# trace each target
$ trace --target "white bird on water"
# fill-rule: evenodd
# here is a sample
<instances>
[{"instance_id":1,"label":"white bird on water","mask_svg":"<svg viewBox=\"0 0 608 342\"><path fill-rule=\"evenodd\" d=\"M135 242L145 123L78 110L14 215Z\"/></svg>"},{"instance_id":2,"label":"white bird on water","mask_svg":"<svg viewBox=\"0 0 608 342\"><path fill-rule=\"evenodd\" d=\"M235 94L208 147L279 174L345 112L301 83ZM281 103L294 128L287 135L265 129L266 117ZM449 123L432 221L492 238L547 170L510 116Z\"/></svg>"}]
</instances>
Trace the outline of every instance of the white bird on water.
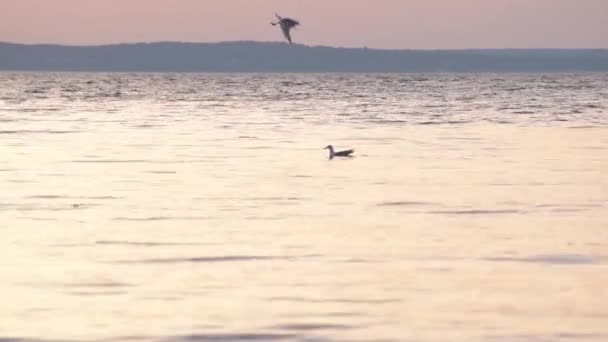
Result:
<instances>
[{"instance_id":1,"label":"white bird on water","mask_svg":"<svg viewBox=\"0 0 608 342\"><path fill-rule=\"evenodd\" d=\"M334 147L331 145L329 145L324 148L325 149L329 149L329 158L330 160L334 158L335 157L352 157L351 153L352 154L354 153L354 149L347 150L335 152Z\"/></svg>"},{"instance_id":2,"label":"white bird on water","mask_svg":"<svg viewBox=\"0 0 608 342\"><path fill-rule=\"evenodd\" d=\"M277 14L275 13L276 18L277 17L278 21L276 22L271 22L272 26L278 25L280 26L283 33L285 37L289 42L291 44L292 44L292 40L290 32L291 29L301 24L296 20L289 18L283 18Z\"/></svg>"}]
</instances>

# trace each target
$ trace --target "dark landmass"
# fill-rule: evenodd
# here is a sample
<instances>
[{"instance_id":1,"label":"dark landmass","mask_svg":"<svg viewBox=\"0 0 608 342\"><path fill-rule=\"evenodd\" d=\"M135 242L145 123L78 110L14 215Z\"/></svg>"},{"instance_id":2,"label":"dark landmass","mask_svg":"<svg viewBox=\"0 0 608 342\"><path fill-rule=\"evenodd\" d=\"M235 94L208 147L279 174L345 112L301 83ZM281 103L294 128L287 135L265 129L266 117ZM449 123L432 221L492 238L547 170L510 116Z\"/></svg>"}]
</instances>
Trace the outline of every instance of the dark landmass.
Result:
<instances>
[{"instance_id":1,"label":"dark landmass","mask_svg":"<svg viewBox=\"0 0 608 342\"><path fill-rule=\"evenodd\" d=\"M319 46L291 45L283 43L248 42L198 43L160 42L94 46L27 45L0 42L0 71L50 71L139 72L608 72L608 49L500 49L468 50L385 50L361 48L338 48Z\"/></svg>"}]
</instances>

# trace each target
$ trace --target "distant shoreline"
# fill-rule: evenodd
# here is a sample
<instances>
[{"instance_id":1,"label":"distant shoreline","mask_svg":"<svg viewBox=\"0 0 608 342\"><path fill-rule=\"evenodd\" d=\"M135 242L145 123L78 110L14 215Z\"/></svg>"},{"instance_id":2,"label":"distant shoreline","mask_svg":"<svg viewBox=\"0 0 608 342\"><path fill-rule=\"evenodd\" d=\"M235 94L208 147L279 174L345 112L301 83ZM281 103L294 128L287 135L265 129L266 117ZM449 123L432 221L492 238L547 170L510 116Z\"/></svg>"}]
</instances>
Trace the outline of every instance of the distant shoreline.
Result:
<instances>
[{"instance_id":1,"label":"distant shoreline","mask_svg":"<svg viewBox=\"0 0 608 342\"><path fill-rule=\"evenodd\" d=\"M243 42L197 43L167 42L94 45L21 44L0 42L0 71L42 72L128 72L247 73L446 73L492 73L496 72L523 73L537 73L608 72L608 49L473 49L443 50L404 50L353 48L338 48L323 46L310 46L270 42Z\"/></svg>"},{"instance_id":2,"label":"distant shoreline","mask_svg":"<svg viewBox=\"0 0 608 342\"><path fill-rule=\"evenodd\" d=\"M31 47L35 46L52 47L81 48L112 47L142 45L158 45L167 44L190 45L226 45L249 44L272 45L290 45L284 42L270 41L228 41L206 42L182 41L145 41L117 43L81 44L42 43L23 43L11 41L4 41L0 40L0 44ZM387 51L399 52L410 51L430 52L439 51L608 51L608 47L604 48L595 47L577 48L561 48L557 47L533 48L385 48L353 47L334 46L322 45L310 45L294 42L293 46L299 46L311 48L326 48L335 49L358 50Z\"/></svg>"}]
</instances>

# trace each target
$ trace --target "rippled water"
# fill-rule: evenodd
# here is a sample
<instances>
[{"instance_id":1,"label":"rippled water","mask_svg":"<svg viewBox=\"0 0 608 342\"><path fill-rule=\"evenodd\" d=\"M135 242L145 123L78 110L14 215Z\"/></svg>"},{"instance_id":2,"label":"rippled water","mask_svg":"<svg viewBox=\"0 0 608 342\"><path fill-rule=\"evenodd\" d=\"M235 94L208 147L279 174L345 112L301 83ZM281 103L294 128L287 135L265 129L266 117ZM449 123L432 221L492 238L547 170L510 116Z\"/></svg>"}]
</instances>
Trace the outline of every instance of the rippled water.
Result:
<instances>
[{"instance_id":1,"label":"rippled water","mask_svg":"<svg viewBox=\"0 0 608 342\"><path fill-rule=\"evenodd\" d=\"M32 74L0 74L0 258L0 341L293 341L604 341L608 340L608 74L312 75ZM356 148L356 158L328 161L324 145Z\"/></svg>"}]
</instances>

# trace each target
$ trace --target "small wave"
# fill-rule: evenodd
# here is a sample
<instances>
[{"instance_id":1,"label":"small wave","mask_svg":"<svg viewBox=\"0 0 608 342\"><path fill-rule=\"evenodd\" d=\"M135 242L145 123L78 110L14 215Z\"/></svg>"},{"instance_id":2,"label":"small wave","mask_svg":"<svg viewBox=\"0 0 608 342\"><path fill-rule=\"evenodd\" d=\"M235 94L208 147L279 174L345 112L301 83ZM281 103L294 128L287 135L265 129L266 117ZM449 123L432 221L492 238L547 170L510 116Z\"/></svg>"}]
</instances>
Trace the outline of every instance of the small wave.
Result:
<instances>
[{"instance_id":1,"label":"small wave","mask_svg":"<svg viewBox=\"0 0 608 342\"><path fill-rule=\"evenodd\" d=\"M157 174L177 174L177 171L169 171L151 170L147 170L149 171L144 171L144 173Z\"/></svg>"},{"instance_id":2,"label":"small wave","mask_svg":"<svg viewBox=\"0 0 608 342\"><path fill-rule=\"evenodd\" d=\"M604 128L602 127L588 125L584 125L582 126L576 126L566 127L569 129L591 129Z\"/></svg>"},{"instance_id":3,"label":"small wave","mask_svg":"<svg viewBox=\"0 0 608 342\"><path fill-rule=\"evenodd\" d=\"M71 295L80 296L108 296L123 295L127 293L126 291L73 291L69 292ZM2 342L1 339L0 342Z\"/></svg>"},{"instance_id":4,"label":"small wave","mask_svg":"<svg viewBox=\"0 0 608 342\"><path fill-rule=\"evenodd\" d=\"M557 264L565 265L588 264L593 264L599 262L593 257L588 255L572 254L549 254L545 255L539 255L527 257L489 257L481 259L486 261L501 262L513 262L534 263Z\"/></svg>"},{"instance_id":5,"label":"small wave","mask_svg":"<svg viewBox=\"0 0 608 342\"><path fill-rule=\"evenodd\" d=\"M329 330L346 330L355 329L356 327L351 325L341 324L317 323L291 323L289 324L279 324L268 328L272 329L281 330L304 331Z\"/></svg>"},{"instance_id":6,"label":"small wave","mask_svg":"<svg viewBox=\"0 0 608 342\"><path fill-rule=\"evenodd\" d=\"M278 197L247 197L243 198L244 200L259 201L296 201L309 200L312 198L304 197L299 197L295 196L287 197L280 197L276 196Z\"/></svg>"},{"instance_id":7,"label":"small wave","mask_svg":"<svg viewBox=\"0 0 608 342\"><path fill-rule=\"evenodd\" d=\"M541 341L558 341L562 342L571 341L608 341L608 334L582 333L571 333L566 332L552 335L534 334L497 335L486 336L485 340L489 342L518 342Z\"/></svg>"},{"instance_id":8,"label":"small wave","mask_svg":"<svg viewBox=\"0 0 608 342\"><path fill-rule=\"evenodd\" d=\"M108 196L73 196L53 195L30 195L32 196L27 196L24 198L33 199L74 199L95 200L112 200L119 199L122 197Z\"/></svg>"},{"instance_id":9,"label":"small wave","mask_svg":"<svg viewBox=\"0 0 608 342\"><path fill-rule=\"evenodd\" d=\"M371 120L370 120L365 121L371 123L376 124L405 124L409 122L405 120L393 119L373 119Z\"/></svg>"},{"instance_id":10,"label":"small wave","mask_svg":"<svg viewBox=\"0 0 608 342\"><path fill-rule=\"evenodd\" d=\"M231 262L254 261L279 260L291 260L297 258L296 256L273 256L251 255L233 255L231 256L215 256L203 257L181 258L158 258L135 260L118 261L118 263L133 263L156 264L170 264L193 263L214 263Z\"/></svg>"},{"instance_id":11,"label":"small wave","mask_svg":"<svg viewBox=\"0 0 608 342\"><path fill-rule=\"evenodd\" d=\"M297 334L277 333L261 333L254 332L252 333L213 333L197 334L178 336L167 337L158 341L161 342L221 342L244 341L277 341L290 340L292 341L303 337ZM15 342L21 342L20 340Z\"/></svg>"},{"instance_id":12,"label":"small wave","mask_svg":"<svg viewBox=\"0 0 608 342\"><path fill-rule=\"evenodd\" d=\"M67 134L78 133L81 131L60 130L0 130L0 134Z\"/></svg>"},{"instance_id":13,"label":"small wave","mask_svg":"<svg viewBox=\"0 0 608 342\"><path fill-rule=\"evenodd\" d=\"M444 210L430 211L427 213L434 214L459 215L489 215L510 214L514 214L523 213L523 211L514 209L494 210L484 210L475 209L471 210Z\"/></svg>"},{"instance_id":14,"label":"small wave","mask_svg":"<svg viewBox=\"0 0 608 342\"><path fill-rule=\"evenodd\" d=\"M158 242L138 241L116 240L99 240L94 243L97 245L115 245L124 246L147 247L152 247L175 246L195 246L210 245L207 243L191 243L169 242Z\"/></svg>"},{"instance_id":15,"label":"small wave","mask_svg":"<svg viewBox=\"0 0 608 342\"><path fill-rule=\"evenodd\" d=\"M554 208L556 209L552 209L551 212L560 213L577 212L587 211L585 210L587 209L575 208Z\"/></svg>"},{"instance_id":16,"label":"small wave","mask_svg":"<svg viewBox=\"0 0 608 342\"><path fill-rule=\"evenodd\" d=\"M411 201L395 201L393 202L390 201L386 202L381 202L376 205L379 206L386 206L390 207L397 206L428 206L436 205L438 204L429 202Z\"/></svg>"},{"instance_id":17,"label":"small wave","mask_svg":"<svg viewBox=\"0 0 608 342\"><path fill-rule=\"evenodd\" d=\"M114 221L129 221L136 222L157 221L195 221L208 220L211 218L207 216L158 216L156 217L116 217L111 219Z\"/></svg>"},{"instance_id":18,"label":"small wave","mask_svg":"<svg viewBox=\"0 0 608 342\"><path fill-rule=\"evenodd\" d=\"M36 212L40 211L42 212L47 211L54 212L62 211L83 210L94 205L88 204L74 204L56 205L50 206L46 205L30 204L5 204L0 206L0 211L5 210L14 210L24 212Z\"/></svg>"},{"instance_id":19,"label":"small wave","mask_svg":"<svg viewBox=\"0 0 608 342\"><path fill-rule=\"evenodd\" d=\"M382 304L397 303L403 300L397 298L379 299L372 299L350 298L332 298L320 299L304 297L272 297L268 299L271 301L304 302L307 303L336 303L359 304Z\"/></svg>"},{"instance_id":20,"label":"small wave","mask_svg":"<svg viewBox=\"0 0 608 342\"><path fill-rule=\"evenodd\" d=\"M339 261L341 262L351 264L362 264L377 263L381 261L371 259L359 258L349 258Z\"/></svg>"},{"instance_id":21,"label":"small wave","mask_svg":"<svg viewBox=\"0 0 608 342\"><path fill-rule=\"evenodd\" d=\"M19 217L19 219L29 220L34 221L47 221L49 222L54 221L58 221L58 219L54 218L36 217Z\"/></svg>"},{"instance_id":22,"label":"small wave","mask_svg":"<svg viewBox=\"0 0 608 342\"><path fill-rule=\"evenodd\" d=\"M163 125L155 124L137 124L130 127L137 128L145 129L148 128L152 128L163 127Z\"/></svg>"},{"instance_id":23,"label":"small wave","mask_svg":"<svg viewBox=\"0 0 608 342\"><path fill-rule=\"evenodd\" d=\"M134 285L132 285L127 283L117 282L113 282L110 281L106 282L93 282L71 283L61 285L64 287L89 288L116 288L129 287Z\"/></svg>"},{"instance_id":24,"label":"small wave","mask_svg":"<svg viewBox=\"0 0 608 342\"><path fill-rule=\"evenodd\" d=\"M24 92L28 94L42 94L46 93L49 89L43 88L38 88L34 89L26 89Z\"/></svg>"},{"instance_id":25,"label":"small wave","mask_svg":"<svg viewBox=\"0 0 608 342\"><path fill-rule=\"evenodd\" d=\"M101 159L97 160L87 160L85 159L81 160L73 160L69 162L76 163L151 163L155 161L149 160L140 160L136 159L128 160L112 160L108 159L104 160Z\"/></svg>"},{"instance_id":26,"label":"small wave","mask_svg":"<svg viewBox=\"0 0 608 342\"><path fill-rule=\"evenodd\" d=\"M51 342L55 340L42 339L26 338L0 337L0 342ZM71 342L70 340L66 340L67 342Z\"/></svg>"}]
</instances>

